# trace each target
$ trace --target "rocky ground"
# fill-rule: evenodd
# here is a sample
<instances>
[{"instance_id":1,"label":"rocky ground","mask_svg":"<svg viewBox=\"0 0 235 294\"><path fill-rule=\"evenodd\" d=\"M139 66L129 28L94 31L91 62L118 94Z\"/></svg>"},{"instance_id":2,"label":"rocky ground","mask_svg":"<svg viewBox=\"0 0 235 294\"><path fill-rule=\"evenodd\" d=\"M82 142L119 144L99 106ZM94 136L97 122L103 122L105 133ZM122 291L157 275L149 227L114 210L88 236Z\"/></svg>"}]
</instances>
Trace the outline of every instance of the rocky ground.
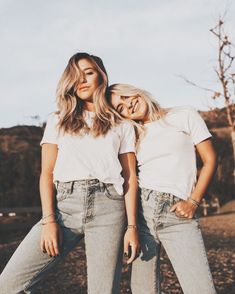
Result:
<instances>
[{"instance_id":1,"label":"rocky ground","mask_svg":"<svg viewBox=\"0 0 235 294\"><path fill-rule=\"evenodd\" d=\"M201 218L200 222L204 237L209 261L218 294L235 294L235 212L207 217ZM57 268L55 272L51 273L44 282L39 285L37 292L38 294L47 293L54 294L75 293L86 294L86 261L84 251L84 244L81 244L71 253L67 257ZM180 286L170 264L165 252L162 252L161 261L162 283L162 287L164 294L178 294L182 293ZM10 234L1 232L2 237L0 245L0 271L1 271L22 238L24 233L18 231ZM121 286L121 293L131 293L128 280L130 272L128 267L124 267L123 272Z\"/></svg>"}]
</instances>

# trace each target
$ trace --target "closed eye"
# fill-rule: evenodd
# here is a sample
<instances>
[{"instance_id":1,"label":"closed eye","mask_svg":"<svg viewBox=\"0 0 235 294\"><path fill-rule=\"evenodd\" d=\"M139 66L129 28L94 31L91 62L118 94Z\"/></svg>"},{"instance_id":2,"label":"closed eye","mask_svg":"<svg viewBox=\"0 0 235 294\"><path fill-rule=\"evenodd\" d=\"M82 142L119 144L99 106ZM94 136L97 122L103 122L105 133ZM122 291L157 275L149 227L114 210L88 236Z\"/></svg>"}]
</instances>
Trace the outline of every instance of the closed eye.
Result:
<instances>
[{"instance_id":1,"label":"closed eye","mask_svg":"<svg viewBox=\"0 0 235 294\"><path fill-rule=\"evenodd\" d=\"M85 74L87 75L91 75L95 73L92 71L87 72Z\"/></svg>"},{"instance_id":2,"label":"closed eye","mask_svg":"<svg viewBox=\"0 0 235 294\"><path fill-rule=\"evenodd\" d=\"M123 107L123 105L119 104L116 109L119 113L123 113L122 112L124 108Z\"/></svg>"}]
</instances>

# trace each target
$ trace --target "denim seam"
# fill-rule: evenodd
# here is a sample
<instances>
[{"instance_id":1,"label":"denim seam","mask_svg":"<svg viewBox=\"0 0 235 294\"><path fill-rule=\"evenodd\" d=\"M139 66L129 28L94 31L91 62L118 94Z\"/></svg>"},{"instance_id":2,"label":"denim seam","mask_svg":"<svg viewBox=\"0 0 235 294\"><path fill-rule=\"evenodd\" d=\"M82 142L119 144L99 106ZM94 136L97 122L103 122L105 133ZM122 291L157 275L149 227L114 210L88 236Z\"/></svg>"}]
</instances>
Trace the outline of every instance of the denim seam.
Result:
<instances>
[{"instance_id":1,"label":"denim seam","mask_svg":"<svg viewBox=\"0 0 235 294\"><path fill-rule=\"evenodd\" d=\"M43 272L44 269L49 265L55 261L55 258L53 258L49 260L48 263L46 263L42 269L41 269L36 273L35 274L30 280L24 287L24 290L28 290L29 289L33 282L34 279L35 281L35 277L36 277L42 272Z\"/></svg>"},{"instance_id":2,"label":"denim seam","mask_svg":"<svg viewBox=\"0 0 235 294\"><path fill-rule=\"evenodd\" d=\"M209 266L209 262L205 251L205 247L203 246L205 246L201 235L200 233L200 237L199 240L200 238L200 243L202 247L203 255L205 259L205 263L207 267L207 271L208 277L214 286L213 282L214 284L211 272ZM199 227L198 230L200 231Z\"/></svg>"},{"instance_id":3,"label":"denim seam","mask_svg":"<svg viewBox=\"0 0 235 294\"><path fill-rule=\"evenodd\" d=\"M94 204L95 194L96 190L94 189L92 189L92 190L89 194L87 198L86 212L85 221L87 224L90 220L91 222L94 218Z\"/></svg>"}]
</instances>

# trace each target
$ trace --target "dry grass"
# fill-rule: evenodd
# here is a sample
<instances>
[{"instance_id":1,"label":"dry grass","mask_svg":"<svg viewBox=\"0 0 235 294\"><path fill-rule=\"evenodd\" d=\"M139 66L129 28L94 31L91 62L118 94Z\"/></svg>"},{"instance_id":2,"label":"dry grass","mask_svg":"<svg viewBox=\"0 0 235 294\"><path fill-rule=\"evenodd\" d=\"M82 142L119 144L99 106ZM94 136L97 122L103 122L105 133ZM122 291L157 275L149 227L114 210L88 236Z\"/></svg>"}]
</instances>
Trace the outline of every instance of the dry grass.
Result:
<instances>
[{"instance_id":1,"label":"dry grass","mask_svg":"<svg viewBox=\"0 0 235 294\"><path fill-rule=\"evenodd\" d=\"M230 294L235 293L235 274L234 270L235 266L235 212L228 214L224 214L202 218L200 221L206 245L208 257L218 294ZM83 243L72 252L64 260L56 269L53 273L49 274L45 281L39 285L37 293L41 294L46 292L52 294L77 293L86 294L86 262ZM182 293L180 286L170 264L165 252L162 252L161 260L162 264L161 268L162 272L162 289L165 294L178 294ZM10 235L5 239L3 244L0 244L0 268L3 268L22 238L22 233L18 232ZM131 293L129 286L129 273L128 268L123 268L123 273L121 285L121 293Z\"/></svg>"}]
</instances>

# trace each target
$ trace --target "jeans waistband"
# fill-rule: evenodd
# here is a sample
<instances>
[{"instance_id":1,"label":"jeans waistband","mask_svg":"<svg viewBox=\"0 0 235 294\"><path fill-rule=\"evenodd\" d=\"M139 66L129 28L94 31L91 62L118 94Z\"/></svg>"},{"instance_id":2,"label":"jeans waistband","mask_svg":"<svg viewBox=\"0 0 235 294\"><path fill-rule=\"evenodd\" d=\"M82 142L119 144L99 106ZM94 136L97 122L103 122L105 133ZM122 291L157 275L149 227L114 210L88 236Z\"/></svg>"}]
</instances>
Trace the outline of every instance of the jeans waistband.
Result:
<instances>
[{"instance_id":1,"label":"jeans waistband","mask_svg":"<svg viewBox=\"0 0 235 294\"><path fill-rule=\"evenodd\" d=\"M171 193L166 192L162 192L154 190L153 190L146 188L141 188L141 194L146 200L149 199L150 194L157 198L160 201L169 201L170 203L174 203L181 200L181 199Z\"/></svg>"},{"instance_id":2,"label":"jeans waistband","mask_svg":"<svg viewBox=\"0 0 235 294\"><path fill-rule=\"evenodd\" d=\"M106 184L97 179L86 179L82 180L78 180L66 182L56 181L55 182L56 189L59 189L57 188L61 187L67 190L68 192L73 190L74 188L79 187L100 187L101 191L102 190L107 186L111 185L113 184Z\"/></svg>"}]
</instances>

